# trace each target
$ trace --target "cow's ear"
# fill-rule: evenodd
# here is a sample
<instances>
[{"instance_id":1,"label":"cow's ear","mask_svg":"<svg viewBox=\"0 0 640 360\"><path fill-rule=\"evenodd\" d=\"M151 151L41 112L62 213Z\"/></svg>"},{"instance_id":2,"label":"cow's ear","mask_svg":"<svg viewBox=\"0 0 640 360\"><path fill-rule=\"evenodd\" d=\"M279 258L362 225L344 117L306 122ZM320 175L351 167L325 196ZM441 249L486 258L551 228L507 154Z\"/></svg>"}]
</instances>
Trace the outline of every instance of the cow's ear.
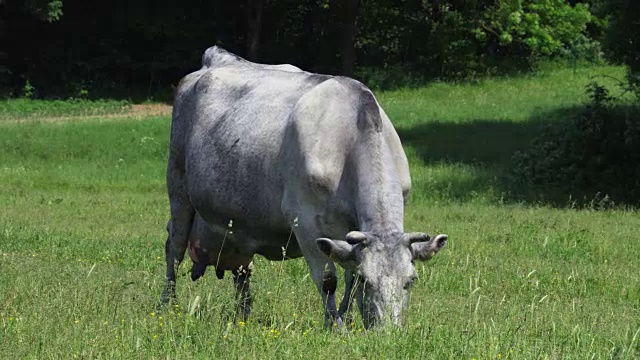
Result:
<instances>
[{"instance_id":1,"label":"cow's ear","mask_svg":"<svg viewBox=\"0 0 640 360\"><path fill-rule=\"evenodd\" d=\"M345 241L339 240L334 240L326 238L320 238L316 240L316 242L319 249L332 260L340 264L345 267L347 267L355 261L354 246Z\"/></svg>"},{"instance_id":2,"label":"cow's ear","mask_svg":"<svg viewBox=\"0 0 640 360\"><path fill-rule=\"evenodd\" d=\"M446 234L441 234L429 240L430 241L420 242L415 242L411 244L412 251L414 260L428 260L432 257L443 248L446 244L448 237Z\"/></svg>"}]
</instances>

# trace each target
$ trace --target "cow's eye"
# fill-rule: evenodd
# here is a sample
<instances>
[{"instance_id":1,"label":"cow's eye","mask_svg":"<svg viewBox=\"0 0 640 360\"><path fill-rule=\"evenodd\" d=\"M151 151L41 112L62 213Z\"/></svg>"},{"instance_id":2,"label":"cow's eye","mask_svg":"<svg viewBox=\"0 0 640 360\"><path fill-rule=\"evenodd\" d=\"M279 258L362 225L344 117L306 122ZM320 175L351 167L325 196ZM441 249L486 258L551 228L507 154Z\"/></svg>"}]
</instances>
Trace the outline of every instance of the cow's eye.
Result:
<instances>
[{"instance_id":1,"label":"cow's eye","mask_svg":"<svg viewBox=\"0 0 640 360\"><path fill-rule=\"evenodd\" d=\"M404 288L406 290L410 289L413 285L417 279L417 276L413 275L415 276L410 277L408 281L405 283Z\"/></svg>"}]
</instances>

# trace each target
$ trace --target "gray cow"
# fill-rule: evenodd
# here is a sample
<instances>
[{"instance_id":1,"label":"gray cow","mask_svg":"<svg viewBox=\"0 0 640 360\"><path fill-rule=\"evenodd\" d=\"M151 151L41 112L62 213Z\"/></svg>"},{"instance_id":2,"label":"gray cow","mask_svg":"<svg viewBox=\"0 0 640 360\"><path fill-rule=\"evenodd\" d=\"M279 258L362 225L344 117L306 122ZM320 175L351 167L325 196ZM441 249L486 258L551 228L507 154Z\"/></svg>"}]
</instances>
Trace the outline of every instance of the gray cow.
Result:
<instances>
[{"instance_id":1,"label":"gray cow","mask_svg":"<svg viewBox=\"0 0 640 360\"><path fill-rule=\"evenodd\" d=\"M206 50L202 58L203 67L183 78L178 87L174 105L167 175L167 182L171 211L166 244L166 283L161 299L164 304L175 298L176 271L188 247L193 262L192 279L202 277L207 266L213 265L220 279L226 270L232 271L239 299L239 312L247 318L251 305L250 281L252 256L259 254L271 260L305 257L312 277L321 294L325 310L325 325L335 322L340 325L355 298L367 328L378 322L401 323L410 288L416 278L413 260L428 260L446 244L447 236L443 234L433 238L423 233L405 233L403 226L404 203L411 187L408 164L397 133L369 89L354 79L308 73L290 65L267 65L252 63L214 46ZM335 297L337 274L335 262L345 269L345 295L338 309Z\"/></svg>"}]
</instances>

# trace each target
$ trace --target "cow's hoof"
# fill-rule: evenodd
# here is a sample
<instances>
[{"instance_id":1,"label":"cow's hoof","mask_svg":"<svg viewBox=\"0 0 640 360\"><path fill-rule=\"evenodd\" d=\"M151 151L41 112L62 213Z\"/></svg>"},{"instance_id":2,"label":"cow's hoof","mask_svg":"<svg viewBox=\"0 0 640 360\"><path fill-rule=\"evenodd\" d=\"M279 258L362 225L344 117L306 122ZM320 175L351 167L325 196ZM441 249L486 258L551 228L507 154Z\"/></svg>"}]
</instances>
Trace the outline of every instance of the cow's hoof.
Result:
<instances>
[{"instance_id":1,"label":"cow's hoof","mask_svg":"<svg viewBox=\"0 0 640 360\"><path fill-rule=\"evenodd\" d=\"M169 297L160 296L162 297L155 307L158 312L166 310L168 308L177 304L177 299L175 296Z\"/></svg>"},{"instance_id":2,"label":"cow's hoof","mask_svg":"<svg viewBox=\"0 0 640 360\"><path fill-rule=\"evenodd\" d=\"M198 279L204 275L206 270L207 265L205 265L201 263L194 263L194 264L191 270L191 277L192 281L194 281Z\"/></svg>"}]
</instances>

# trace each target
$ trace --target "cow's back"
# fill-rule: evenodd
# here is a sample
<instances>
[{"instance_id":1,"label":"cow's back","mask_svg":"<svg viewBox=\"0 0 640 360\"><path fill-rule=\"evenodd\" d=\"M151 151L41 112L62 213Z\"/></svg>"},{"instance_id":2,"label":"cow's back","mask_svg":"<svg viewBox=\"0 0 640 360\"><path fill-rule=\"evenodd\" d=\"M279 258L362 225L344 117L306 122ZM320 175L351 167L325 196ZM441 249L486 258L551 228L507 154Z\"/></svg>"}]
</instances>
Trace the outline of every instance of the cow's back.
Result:
<instances>
[{"instance_id":1,"label":"cow's back","mask_svg":"<svg viewBox=\"0 0 640 360\"><path fill-rule=\"evenodd\" d=\"M178 90L174 112L172 132L172 150L183 156L188 190L192 204L206 221L237 219L244 220L247 226L270 228L287 228L287 224L280 210L285 172L279 158L288 141L286 131L295 104L306 92L331 77L296 71L294 67L278 66L262 66L244 61L226 58L220 63L206 59L208 65L184 78Z\"/></svg>"}]
</instances>

